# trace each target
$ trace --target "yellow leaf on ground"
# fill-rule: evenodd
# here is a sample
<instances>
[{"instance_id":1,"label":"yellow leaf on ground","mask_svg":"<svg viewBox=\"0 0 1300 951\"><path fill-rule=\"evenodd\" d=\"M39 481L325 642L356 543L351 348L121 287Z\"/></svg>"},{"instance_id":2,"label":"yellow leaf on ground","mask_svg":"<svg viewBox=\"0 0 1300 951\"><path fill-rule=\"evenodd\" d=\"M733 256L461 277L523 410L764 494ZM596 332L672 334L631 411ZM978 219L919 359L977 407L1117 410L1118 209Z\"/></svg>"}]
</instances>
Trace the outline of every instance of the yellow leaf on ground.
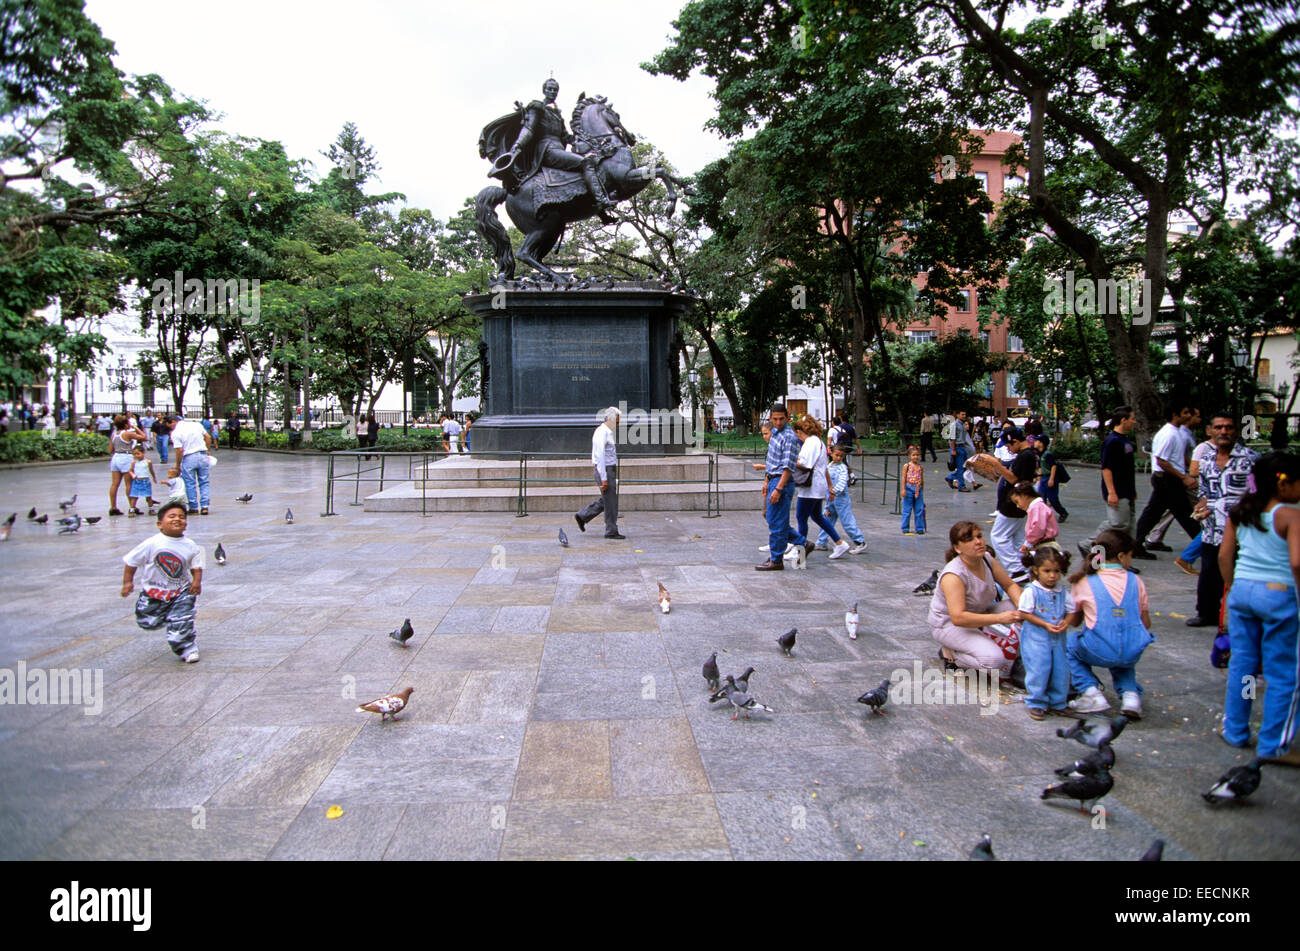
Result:
<instances>
[{"instance_id":1,"label":"yellow leaf on ground","mask_svg":"<svg viewBox=\"0 0 1300 951\"><path fill-rule=\"evenodd\" d=\"M337 805L332 805L327 809L326 816L327 819L336 819L342 816L344 812L341 806Z\"/></svg>"}]
</instances>

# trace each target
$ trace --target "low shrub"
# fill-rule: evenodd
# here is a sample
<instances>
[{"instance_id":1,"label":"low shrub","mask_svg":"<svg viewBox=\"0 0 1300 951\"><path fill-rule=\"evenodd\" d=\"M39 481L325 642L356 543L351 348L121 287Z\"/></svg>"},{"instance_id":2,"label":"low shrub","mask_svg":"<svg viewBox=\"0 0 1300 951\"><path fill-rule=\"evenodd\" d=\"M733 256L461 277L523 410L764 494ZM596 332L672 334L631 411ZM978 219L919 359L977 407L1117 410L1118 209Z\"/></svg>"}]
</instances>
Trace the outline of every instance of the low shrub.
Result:
<instances>
[{"instance_id":1,"label":"low shrub","mask_svg":"<svg viewBox=\"0 0 1300 951\"><path fill-rule=\"evenodd\" d=\"M16 463L38 461L81 459L90 459L108 455L110 448L109 439L94 433L71 433L62 431L49 435L41 431L32 430L0 435L0 463Z\"/></svg>"}]
</instances>

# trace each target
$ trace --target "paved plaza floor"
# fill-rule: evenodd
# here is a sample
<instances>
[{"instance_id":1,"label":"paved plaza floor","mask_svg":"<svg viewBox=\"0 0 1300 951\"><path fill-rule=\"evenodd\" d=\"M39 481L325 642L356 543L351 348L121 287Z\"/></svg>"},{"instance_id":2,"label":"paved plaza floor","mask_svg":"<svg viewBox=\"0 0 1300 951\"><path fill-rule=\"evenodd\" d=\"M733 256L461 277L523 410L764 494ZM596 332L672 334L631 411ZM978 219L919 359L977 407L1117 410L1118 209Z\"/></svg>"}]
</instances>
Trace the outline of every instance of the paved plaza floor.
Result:
<instances>
[{"instance_id":1,"label":"paved plaza floor","mask_svg":"<svg viewBox=\"0 0 1300 951\"><path fill-rule=\"evenodd\" d=\"M630 513L621 522L626 542L578 532L570 516L368 514L341 503L338 517L322 518L325 462L319 458L225 451L213 472L213 514L189 522L209 561L198 606L199 664L180 665L159 634L135 627L131 599L119 598L122 554L154 530L153 519L108 518L69 537L24 521L32 504L44 513L75 490L82 515L106 512L107 462L0 472L0 516L20 512L13 536L0 546L0 668L102 670L102 711L90 716L78 705L0 705L0 857L72 859L550 859L960 859L987 832L1000 859L1136 859L1157 836L1167 841L1166 859L1300 858L1300 770L1271 766L1249 804L1213 810L1198 797L1226 768L1249 758L1216 737L1226 672L1209 667L1209 632L1184 627L1195 585L1167 556L1142 564L1157 638L1139 666L1147 714L1116 742L1115 787L1095 817L1038 795L1084 747L1053 735L1067 720L1030 721L1017 693L1000 696L994 716L967 702L893 703L878 717L854 699L895 670L938 665L925 622L929 600L910 593L942 561L948 526L962 516L991 522L992 488L959 496L941 486L939 466L927 467L930 535L904 537L887 506L854 502L871 551L831 563L818 551L805 572L755 573L766 533L759 513ZM724 674L755 666L751 692L777 712L733 722L727 705L709 706L700 666L715 648ZM1101 508L1095 471L1080 470L1063 495L1072 515L1061 534L1070 547L1096 526ZM410 707L395 723L355 712L357 703L413 685ZM848 640L842 616L851 602L861 603L860 638ZM408 615L417 633L405 650L386 637ZM793 658L783 657L773 640L792 626L800 631ZM665 617L655 604L656 581L670 588L673 611ZM210 561L218 540L230 554L224 568Z\"/></svg>"}]
</instances>

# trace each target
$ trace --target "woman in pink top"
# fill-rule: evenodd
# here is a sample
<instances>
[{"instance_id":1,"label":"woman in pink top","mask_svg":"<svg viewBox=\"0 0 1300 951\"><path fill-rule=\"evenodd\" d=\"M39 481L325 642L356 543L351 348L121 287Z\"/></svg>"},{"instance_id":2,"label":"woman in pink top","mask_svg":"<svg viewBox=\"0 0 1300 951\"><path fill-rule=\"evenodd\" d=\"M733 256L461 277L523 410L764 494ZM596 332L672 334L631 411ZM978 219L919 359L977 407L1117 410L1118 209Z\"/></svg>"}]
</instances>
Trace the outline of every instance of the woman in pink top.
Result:
<instances>
[{"instance_id":1,"label":"woman in pink top","mask_svg":"<svg viewBox=\"0 0 1300 951\"><path fill-rule=\"evenodd\" d=\"M1009 491L1010 498L1017 507L1026 511L1025 540L1020 549L1022 553L1032 552L1045 542L1055 542L1059 533L1059 524L1053 508L1039 496L1032 483L1026 481L1015 484Z\"/></svg>"}]
</instances>

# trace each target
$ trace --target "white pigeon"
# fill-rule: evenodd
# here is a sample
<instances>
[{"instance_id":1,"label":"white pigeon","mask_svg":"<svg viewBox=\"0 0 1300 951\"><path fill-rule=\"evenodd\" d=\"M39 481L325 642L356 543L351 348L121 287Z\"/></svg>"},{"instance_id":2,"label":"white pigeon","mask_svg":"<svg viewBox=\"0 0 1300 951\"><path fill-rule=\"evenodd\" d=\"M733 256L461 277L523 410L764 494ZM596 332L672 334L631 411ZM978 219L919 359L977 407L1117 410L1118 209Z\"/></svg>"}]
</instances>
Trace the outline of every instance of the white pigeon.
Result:
<instances>
[{"instance_id":1,"label":"white pigeon","mask_svg":"<svg viewBox=\"0 0 1300 951\"><path fill-rule=\"evenodd\" d=\"M859 620L858 607L858 602L855 602L852 607L845 615L845 625L850 639L856 639Z\"/></svg>"},{"instance_id":2,"label":"white pigeon","mask_svg":"<svg viewBox=\"0 0 1300 951\"><path fill-rule=\"evenodd\" d=\"M664 615L670 613L670 594L662 582L658 582L659 598L658 602Z\"/></svg>"}]
</instances>

